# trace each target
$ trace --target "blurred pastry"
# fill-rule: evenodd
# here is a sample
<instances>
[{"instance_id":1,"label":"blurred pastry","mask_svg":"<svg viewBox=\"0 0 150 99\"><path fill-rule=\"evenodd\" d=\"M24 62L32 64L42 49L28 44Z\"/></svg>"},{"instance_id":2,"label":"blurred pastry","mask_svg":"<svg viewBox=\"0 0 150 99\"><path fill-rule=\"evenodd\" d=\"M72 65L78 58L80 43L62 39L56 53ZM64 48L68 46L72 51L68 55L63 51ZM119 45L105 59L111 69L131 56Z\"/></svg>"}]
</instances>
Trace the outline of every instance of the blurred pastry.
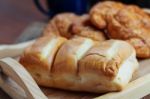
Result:
<instances>
[{"instance_id":1,"label":"blurred pastry","mask_svg":"<svg viewBox=\"0 0 150 99\"><path fill-rule=\"evenodd\" d=\"M69 39L76 35L79 36L90 38L97 41L104 41L106 39L102 31L101 33L101 30L99 30L92 26L92 24L91 24L89 16L87 15L78 16L72 13L61 13L63 14L59 14L55 16L53 17L55 18L52 18L46 27L43 32L44 35L48 35L52 33L59 36L66 37L68 39Z\"/></svg>"},{"instance_id":2,"label":"blurred pastry","mask_svg":"<svg viewBox=\"0 0 150 99\"><path fill-rule=\"evenodd\" d=\"M104 2L100 2L93 6L90 11L90 17L91 21L97 28L102 29L106 28L107 24L107 19L106 18L107 14L112 14L113 15L119 11L120 9L125 8L123 4L118 2L110 1L102 1Z\"/></svg>"},{"instance_id":3,"label":"blurred pastry","mask_svg":"<svg viewBox=\"0 0 150 99\"><path fill-rule=\"evenodd\" d=\"M107 29L109 37L114 39L118 39L125 40L131 44L136 49L137 57L142 58L146 58L150 57L150 18L143 10L136 6L130 5L132 6L126 6L126 8L119 11L116 14L112 15L111 14L107 15L108 25Z\"/></svg>"},{"instance_id":4,"label":"blurred pastry","mask_svg":"<svg viewBox=\"0 0 150 99\"><path fill-rule=\"evenodd\" d=\"M89 15L86 14L79 17L81 18L77 21L73 23L72 28L72 32L76 35L85 37L90 38L97 41L102 41L106 40L106 38L103 32L92 25L92 23L91 23Z\"/></svg>"},{"instance_id":5,"label":"blurred pastry","mask_svg":"<svg viewBox=\"0 0 150 99\"><path fill-rule=\"evenodd\" d=\"M49 35L51 33L56 33L54 34L59 35L67 38L71 38L72 36L71 30L72 26L72 23L78 19L78 16L73 13L63 13L59 14L55 16L51 19L43 32L44 35Z\"/></svg>"}]
</instances>

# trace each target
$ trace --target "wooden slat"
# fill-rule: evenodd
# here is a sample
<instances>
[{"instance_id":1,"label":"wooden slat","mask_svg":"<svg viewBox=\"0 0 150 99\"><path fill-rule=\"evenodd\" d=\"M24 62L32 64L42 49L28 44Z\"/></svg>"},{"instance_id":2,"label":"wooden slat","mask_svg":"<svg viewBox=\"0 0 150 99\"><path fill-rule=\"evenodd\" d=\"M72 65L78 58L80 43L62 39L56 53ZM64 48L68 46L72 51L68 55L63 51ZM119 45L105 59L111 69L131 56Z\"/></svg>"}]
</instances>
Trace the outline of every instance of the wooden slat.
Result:
<instances>
[{"instance_id":1,"label":"wooden slat","mask_svg":"<svg viewBox=\"0 0 150 99\"><path fill-rule=\"evenodd\" d=\"M0 78L0 87L6 91L12 98L17 99L48 99L43 93L36 83L32 78L29 73L24 69L26 68L23 68L23 66L19 64L16 60L9 58L3 58L5 59L1 59L0 62L1 73Z\"/></svg>"},{"instance_id":2,"label":"wooden slat","mask_svg":"<svg viewBox=\"0 0 150 99\"><path fill-rule=\"evenodd\" d=\"M34 41L33 39L32 41L30 41L22 43L11 45L1 45L0 48L0 58L7 57L12 57L19 56L24 50L27 46L31 45Z\"/></svg>"}]
</instances>

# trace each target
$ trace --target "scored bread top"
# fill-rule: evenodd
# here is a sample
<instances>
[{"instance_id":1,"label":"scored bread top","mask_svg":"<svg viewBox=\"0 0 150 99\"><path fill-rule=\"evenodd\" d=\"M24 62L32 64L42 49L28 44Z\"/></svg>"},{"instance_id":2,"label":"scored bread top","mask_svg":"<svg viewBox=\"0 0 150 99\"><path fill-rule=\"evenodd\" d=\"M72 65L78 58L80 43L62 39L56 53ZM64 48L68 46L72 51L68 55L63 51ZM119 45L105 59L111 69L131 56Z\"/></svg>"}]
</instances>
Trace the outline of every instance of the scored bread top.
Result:
<instances>
[{"instance_id":1,"label":"scored bread top","mask_svg":"<svg viewBox=\"0 0 150 99\"><path fill-rule=\"evenodd\" d=\"M24 66L26 66L31 65L29 66L36 65L38 64L44 66L41 68L48 70L50 70L53 63L54 57L60 46L66 41L67 41L66 39L58 36L53 35L49 36L45 36L38 39L36 41L33 45L28 47L25 51L23 56L20 58L20 62L24 64L29 64Z\"/></svg>"},{"instance_id":2,"label":"scored bread top","mask_svg":"<svg viewBox=\"0 0 150 99\"><path fill-rule=\"evenodd\" d=\"M80 73L89 72L90 72L106 76L109 78L114 78L117 74L120 67L123 62L130 57L134 52L135 55L135 51L132 46L127 43L123 41L117 40L109 40L107 41L102 43L91 48L86 54L79 62L79 67Z\"/></svg>"},{"instance_id":3,"label":"scored bread top","mask_svg":"<svg viewBox=\"0 0 150 99\"><path fill-rule=\"evenodd\" d=\"M57 54L54 62L54 66L52 68L52 72L55 73L67 73L67 74L71 73L75 74L77 72L78 66L78 62L85 54L94 44L94 43L95 42L90 39L82 37L75 37L71 39L66 42L59 50Z\"/></svg>"}]
</instances>

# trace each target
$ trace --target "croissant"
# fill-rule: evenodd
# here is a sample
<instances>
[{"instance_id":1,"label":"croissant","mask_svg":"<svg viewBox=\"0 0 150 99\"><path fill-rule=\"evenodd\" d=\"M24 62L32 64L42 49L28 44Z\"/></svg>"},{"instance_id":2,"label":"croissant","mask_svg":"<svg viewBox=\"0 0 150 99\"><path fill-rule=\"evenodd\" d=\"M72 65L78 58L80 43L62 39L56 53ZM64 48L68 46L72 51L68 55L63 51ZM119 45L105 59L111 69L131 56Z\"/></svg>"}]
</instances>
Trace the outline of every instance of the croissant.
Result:
<instances>
[{"instance_id":1,"label":"croissant","mask_svg":"<svg viewBox=\"0 0 150 99\"><path fill-rule=\"evenodd\" d=\"M102 1L104 2L100 2L96 4L91 8L89 12L91 21L93 24L94 25L98 28L101 29L105 29L107 26L109 22L107 19L107 16L108 14L113 15L117 13L120 9L125 9L125 7L126 5L119 2L109 1Z\"/></svg>"},{"instance_id":2,"label":"croissant","mask_svg":"<svg viewBox=\"0 0 150 99\"><path fill-rule=\"evenodd\" d=\"M79 20L79 16L75 15L77 14L71 13L67 12L69 13L61 13L56 15L51 19L50 20L47 25L43 31L43 35L46 36L52 33L54 33L54 34L62 36L68 38L68 39L72 37L73 35L71 30L73 22Z\"/></svg>"},{"instance_id":3,"label":"croissant","mask_svg":"<svg viewBox=\"0 0 150 99\"><path fill-rule=\"evenodd\" d=\"M69 39L77 35L78 36L80 36L90 38L94 40L102 42L102 41L106 40L106 36L104 34L101 30L99 30L93 26L92 25L90 21L90 19L89 15L86 14L81 16L76 15L73 13L60 13L62 14L58 14L51 19L50 20L47 25L43 31L43 36L48 36L52 34L53 34L64 37L68 39Z\"/></svg>"},{"instance_id":4,"label":"croissant","mask_svg":"<svg viewBox=\"0 0 150 99\"><path fill-rule=\"evenodd\" d=\"M108 15L108 24L107 28L108 32L107 33L110 38L115 39L119 39L127 41L129 43L135 48L137 55L138 58L150 58L150 18L147 13L146 13L140 8L138 6L128 5L126 8L121 10L113 16L112 15Z\"/></svg>"},{"instance_id":5,"label":"croissant","mask_svg":"<svg viewBox=\"0 0 150 99\"><path fill-rule=\"evenodd\" d=\"M116 40L111 40L105 41L101 43L94 42L94 41L88 38L80 37L75 37L67 41L64 37L56 36L52 35L54 36L45 36L40 38L32 45L27 48L24 52L20 59L20 63L27 69L39 85L43 86L48 87L58 88L67 90L80 91L100 93L108 92L113 91L119 91L123 89L131 79L134 72L138 67L138 63L136 59L136 56L134 48L129 44L124 41Z\"/></svg>"},{"instance_id":6,"label":"croissant","mask_svg":"<svg viewBox=\"0 0 150 99\"><path fill-rule=\"evenodd\" d=\"M72 27L72 32L75 36L76 35L89 38L93 40L101 42L107 39L106 38L106 37L104 33L100 30L93 26L90 20L90 18L88 14L85 14L79 17L80 20L73 22Z\"/></svg>"}]
</instances>

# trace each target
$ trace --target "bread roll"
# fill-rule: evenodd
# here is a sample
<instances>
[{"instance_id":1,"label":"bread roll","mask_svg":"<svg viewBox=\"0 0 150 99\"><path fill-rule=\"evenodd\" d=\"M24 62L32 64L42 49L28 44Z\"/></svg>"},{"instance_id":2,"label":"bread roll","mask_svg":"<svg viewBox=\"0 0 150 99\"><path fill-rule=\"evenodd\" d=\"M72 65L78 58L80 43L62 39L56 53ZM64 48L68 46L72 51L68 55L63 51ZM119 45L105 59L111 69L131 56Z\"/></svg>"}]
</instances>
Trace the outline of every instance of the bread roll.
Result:
<instances>
[{"instance_id":1,"label":"bread roll","mask_svg":"<svg viewBox=\"0 0 150 99\"><path fill-rule=\"evenodd\" d=\"M112 40L106 41L100 44L96 44L91 40L87 38L78 37L71 39L67 41L64 39L60 37L52 37L49 39L40 39L34 44L26 50L24 54L21 58L20 60L21 64L23 64L31 74L38 84L46 87L50 87L63 89L77 91L81 91L101 93L105 92L114 91L119 91L123 89L131 79L134 71L136 70L138 66L138 62L137 62L134 48L129 44L123 41L116 40Z\"/></svg>"}]
</instances>

